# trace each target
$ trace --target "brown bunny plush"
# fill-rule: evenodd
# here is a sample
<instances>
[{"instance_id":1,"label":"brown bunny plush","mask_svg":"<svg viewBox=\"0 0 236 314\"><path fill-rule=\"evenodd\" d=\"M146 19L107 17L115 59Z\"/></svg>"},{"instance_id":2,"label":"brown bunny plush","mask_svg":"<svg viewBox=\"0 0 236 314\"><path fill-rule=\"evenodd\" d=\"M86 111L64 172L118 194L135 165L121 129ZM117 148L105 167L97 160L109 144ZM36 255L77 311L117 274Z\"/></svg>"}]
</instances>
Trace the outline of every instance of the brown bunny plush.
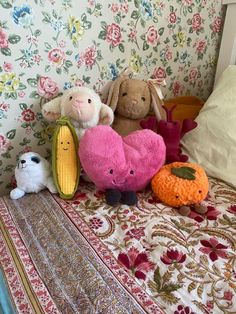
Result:
<instances>
[{"instance_id":1,"label":"brown bunny plush","mask_svg":"<svg viewBox=\"0 0 236 314\"><path fill-rule=\"evenodd\" d=\"M109 91L107 103L112 109L115 114L113 125L113 129L123 136L127 135L134 131L141 129L140 125L140 121L147 117L153 109L158 120L165 119L165 113L162 108L163 102L163 96L159 85L165 86L165 81L149 80L145 81L137 79L131 78L127 75L120 75L112 84Z\"/></svg>"}]
</instances>

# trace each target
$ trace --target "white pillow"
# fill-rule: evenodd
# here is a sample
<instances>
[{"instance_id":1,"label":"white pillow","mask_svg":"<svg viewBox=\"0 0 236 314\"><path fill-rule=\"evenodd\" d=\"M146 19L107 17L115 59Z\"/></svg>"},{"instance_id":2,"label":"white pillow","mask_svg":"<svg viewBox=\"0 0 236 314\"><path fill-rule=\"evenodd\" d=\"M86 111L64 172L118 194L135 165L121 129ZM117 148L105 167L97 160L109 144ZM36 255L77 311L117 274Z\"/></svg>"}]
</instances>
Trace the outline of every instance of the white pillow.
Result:
<instances>
[{"instance_id":1,"label":"white pillow","mask_svg":"<svg viewBox=\"0 0 236 314\"><path fill-rule=\"evenodd\" d=\"M231 64L223 73L219 79L217 84L214 90L206 102L196 119L198 126L193 130L184 136L182 140L183 148L183 152L187 154L190 158L189 161L195 162L201 165L206 171L208 175L224 180L229 184L236 187L236 66Z\"/></svg>"}]
</instances>

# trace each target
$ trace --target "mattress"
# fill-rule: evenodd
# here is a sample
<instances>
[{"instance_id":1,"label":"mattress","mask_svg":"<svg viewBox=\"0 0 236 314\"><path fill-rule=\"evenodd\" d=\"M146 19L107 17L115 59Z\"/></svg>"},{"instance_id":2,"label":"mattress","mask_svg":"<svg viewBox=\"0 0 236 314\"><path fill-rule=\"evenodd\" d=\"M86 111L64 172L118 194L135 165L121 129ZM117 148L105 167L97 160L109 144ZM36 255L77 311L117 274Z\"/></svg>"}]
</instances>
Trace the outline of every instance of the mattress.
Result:
<instances>
[{"instance_id":1,"label":"mattress","mask_svg":"<svg viewBox=\"0 0 236 314\"><path fill-rule=\"evenodd\" d=\"M29 194L18 200L10 200L8 196L0 198L0 224L1 228L0 239L0 312L7 313L127 313L173 313L177 314L210 313L236 313L236 191L221 181L211 178L209 194L204 202L208 209L206 214L200 215L192 211L188 217L181 216L176 209L164 205L157 200L149 189L138 194L139 201L137 206L122 205L111 207L104 202L104 194L96 190L93 184L85 183L81 185L73 200L65 201L45 190L37 194Z\"/></svg>"}]
</instances>

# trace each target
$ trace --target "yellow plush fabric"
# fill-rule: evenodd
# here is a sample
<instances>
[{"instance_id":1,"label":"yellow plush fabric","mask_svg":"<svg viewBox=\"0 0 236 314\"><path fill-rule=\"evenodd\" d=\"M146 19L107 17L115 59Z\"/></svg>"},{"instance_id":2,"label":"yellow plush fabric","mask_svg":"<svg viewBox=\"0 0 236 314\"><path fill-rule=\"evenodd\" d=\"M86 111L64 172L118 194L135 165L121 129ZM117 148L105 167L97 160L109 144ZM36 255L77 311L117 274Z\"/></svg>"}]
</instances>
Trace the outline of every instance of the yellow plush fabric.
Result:
<instances>
[{"instance_id":1,"label":"yellow plush fabric","mask_svg":"<svg viewBox=\"0 0 236 314\"><path fill-rule=\"evenodd\" d=\"M182 140L183 152L190 157L189 161L195 162L203 166L207 174L225 181L236 188L236 66L231 64L223 73L219 79L217 85L200 112L196 120L198 124L196 128L185 135Z\"/></svg>"},{"instance_id":2,"label":"yellow plush fabric","mask_svg":"<svg viewBox=\"0 0 236 314\"><path fill-rule=\"evenodd\" d=\"M64 118L58 120L56 129L54 134L53 143L53 151L52 155L53 165L53 176L60 195L63 198L69 199L73 197L78 185L80 172L80 167L78 157L78 144L77 137L73 128L68 119Z\"/></svg>"}]
</instances>

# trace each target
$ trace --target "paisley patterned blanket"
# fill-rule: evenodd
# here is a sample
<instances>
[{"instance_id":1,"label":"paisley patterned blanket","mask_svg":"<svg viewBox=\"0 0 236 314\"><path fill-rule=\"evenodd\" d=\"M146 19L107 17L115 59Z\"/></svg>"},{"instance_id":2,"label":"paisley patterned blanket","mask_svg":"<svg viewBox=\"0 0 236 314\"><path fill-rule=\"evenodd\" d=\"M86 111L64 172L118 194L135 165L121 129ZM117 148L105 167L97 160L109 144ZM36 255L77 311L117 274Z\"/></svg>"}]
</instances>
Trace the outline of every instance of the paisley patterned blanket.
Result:
<instances>
[{"instance_id":1,"label":"paisley patterned blanket","mask_svg":"<svg viewBox=\"0 0 236 314\"><path fill-rule=\"evenodd\" d=\"M82 185L73 200L65 201L45 191L35 195L28 195L14 202L7 197L0 198L0 287L0 312L7 313L118 313L173 313L177 314L222 313L236 313L236 191L220 181L210 179L211 188L205 203L208 208L207 213L202 216L193 212L187 217L180 216L177 211L158 202L149 189L139 195L139 202L137 207L120 206L112 207L105 204L103 193L96 191L92 184Z\"/></svg>"}]
</instances>

